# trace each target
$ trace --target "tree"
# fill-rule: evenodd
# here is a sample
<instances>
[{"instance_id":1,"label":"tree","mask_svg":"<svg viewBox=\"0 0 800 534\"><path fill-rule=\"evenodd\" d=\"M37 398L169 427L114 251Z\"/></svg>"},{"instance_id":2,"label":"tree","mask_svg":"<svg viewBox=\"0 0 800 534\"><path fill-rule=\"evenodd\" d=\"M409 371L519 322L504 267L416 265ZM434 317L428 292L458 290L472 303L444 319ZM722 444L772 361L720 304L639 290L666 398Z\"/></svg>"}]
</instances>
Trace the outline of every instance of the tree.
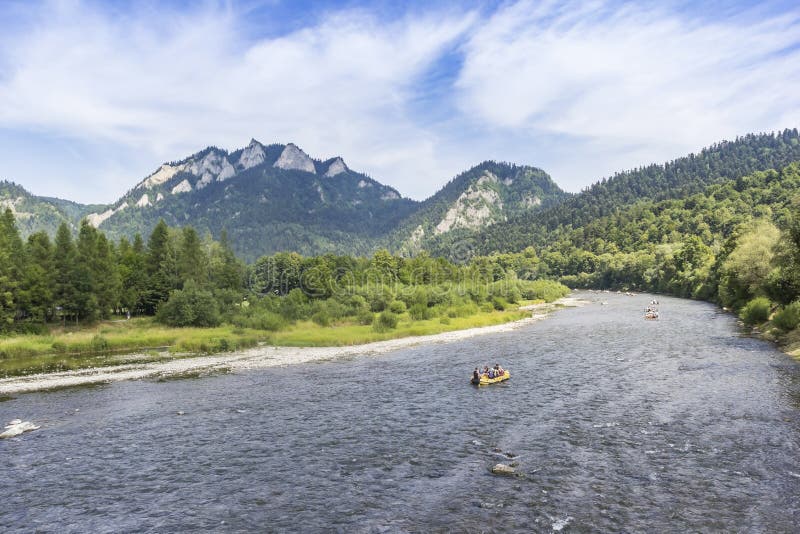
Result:
<instances>
[{"instance_id":1,"label":"tree","mask_svg":"<svg viewBox=\"0 0 800 534\"><path fill-rule=\"evenodd\" d=\"M94 321L100 313L99 303L96 292L97 248L98 232L85 218L81 223L76 246L76 260L73 280L75 287L74 305L78 318Z\"/></svg>"},{"instance_id":2,"label":"tree","mask_svg":"<svg viewBox=\"0 0 800 534\"><path fill-rule=\"evenodd\" d=\"M26 247L26 255L28 259L28 264L22 282L22 305L31 319L37 322L46 322L52 318L53 312L54 284L55 276L53 258L53 247L46 232L39 232L29 236Z\"/></svg>"},{"instance_id":3,"label":"tree","mask_svg":"<svg viewBox=\"0 0 800 534\"><path fill-rule=\"evenodd\" d=\"M177 258L178 273L181 285L188 280L194 280L201 287L205 287L208 280L208 259L202 248L200 240L194 228L188 226L183 228L181 235L180 249Z\"/></svg>"},{"instance_id":4,"label":"tree","mask_svg":"<svg viewBox=\"0 0 800 534\"><path fill-rule=\"evenodd\" d=\"M95 291L100 317L107 319L111 312L119 307L121 300L121 279L115 252L113 246L102 233L98 233L95 245L95 258L92 264Z\"/></svg>"},{"instance_id":5,"label":"tree","mask_svg":"<svg viewBox=\"0 0 800 534\"><path fill-rule=\"evenodd\" d=\"M54 303L59 310L62 318L73 317L77 313L76 304L76 288L74 283L76 272L76 252L71 233L66 223L62 223L59 227L56 234L53 258L54 296Z\"/></svg>"},{"instance_id":6,"label":"tree","mask_svg":"<svg viewBox=\"0 0 800 534\"><path fill-rule=\"evenodd\" d=\"M10 330L18 313L19 292L19 282L23 268L24 255L22 250L21 241L15 223L13 214L10 209L6 209L4 214L0 220L0 331Z\"/></svg>"},{"instance_id":7,"label":"tree","mask_svg":"<svg viewBox=\"0 0 800 534\"><path fill-rule=\"evenodd\" d=\"M763 293L766 280L773 268L772 262L775 248L780 236L779 230L770 222L761 220L754 223L749 230L739 237L736 247L723 263L719 294L723 304L739 308L752 298Z\"/></svg>"},{"instance_id":8,"label":"tree","mask_svg":"<svg viewBox=\"0 0 800 534\"><path fill-rule=\"evenodd\" d=\"M155 227L149 238L147 247L146 270L148 277L148 288L143 299L143 307L146 313L151 315L155 314L159 304L167 300L171 291L178 288L179 283L176 254L169 236L169 229L162 218Z\"/></svg>"}]
</instances>

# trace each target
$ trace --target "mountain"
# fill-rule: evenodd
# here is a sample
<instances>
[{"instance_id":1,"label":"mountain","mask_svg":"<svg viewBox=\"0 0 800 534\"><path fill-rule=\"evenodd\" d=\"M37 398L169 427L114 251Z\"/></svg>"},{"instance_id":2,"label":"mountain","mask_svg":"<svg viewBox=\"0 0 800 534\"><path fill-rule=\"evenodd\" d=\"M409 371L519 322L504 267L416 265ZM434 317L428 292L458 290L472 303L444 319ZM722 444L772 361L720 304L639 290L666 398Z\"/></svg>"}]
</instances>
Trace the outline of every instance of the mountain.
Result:
<instances>
[{"instance_id":1,"label":"mountain","mask_svg":"<svg viewBox=\"0 0 800 534\"><path fill-rule=\"evenodd\" d=\"M477 252L482 253L519 251L528 246L543 247L574 229L582 228L597 219L608 216L636 202L647 200L656 201L687 198L704 191L708 186L738 179L758 171L781 168L800 159L800 136L797 129L787 129L781 132L768 134L749 134L730 142L724 141L704 149L698 154L692 154L661 165L656 164L620 173L596 183L585 191L547 209L522 213L505 221L483 229L475 236Z\"/></svg>"},{"instance_id":2,"label":"mountain","mask_svg":"<svg viewBox=\"0 0 800 534\"><path fill-rule=\"evenodd\" d=\"M564 193L543 170L533 167L486 161L456 176L434 195L421 202L402 197L398 191L350 168L340 156L324 160L313 159L293 143L264 145L255 140L232 152L211 146L180 161L164 163L111 205L87 206L64 200L34 196L15 184L0 182L0 205L14 210L23 236L42 229L52 234L64 220L75 228L83 217L114 239L139 233L146 238L162 217L170 226L194 226L201 234L209 233L218 240L225 231L238 255L251 261L263 255L283 251L295 251L308 256L327 253L367 255L380 248L411 255L424 251L458 261L479 254L520 251L531 245L542 250L554 243L578 242L591 249L599 228L592 221L613 221L613 215L638 202L688 198L704 191L709 186L739 179L754 172L783 167L800 159L800 137L796 129L772 134L747 135L730 142L721 142L694 154L660 165L652 165L616 174L575 195Z\"/></svg>"},{"instance_id":3,"label":"mountain","mask_svg":"<svg viewBox=\"0 0 800 534\"><path fill-rule=\"evenodd\" d=\"M59 225L64 221L75 229L78 221L85 215L92 210L92 206L87 206L70 201L33 195L21 186L12 182L2 181L0 185L0 210L10 209L14 214L20 233L25 237L38 231L45 231L51 235L54 235Z\"/></svg>"},{"instance_id":4,"label":"mountain","mask_svg":"<svg viewBox=\"0 0 800 534\"><path fill-rule=\"evenodd\" d=\"M478 231L523 214L531 214L565 200L570 195L559 188L545 172L535 167L486 161L455 177L434 195L422 202L417 210L402 222L389 238L389 248L408 254L413 254L425 249L445 249L468 240Z\"/></svg>"},{"instance_id":5,"label":"mountain","mask_svg":"<svg viewBox=\"0 0 800 534\"><path fill-rule=\"evenodd\" d=\"M503 163L485 162L456 177L432 197L421 203L402 197L399 192L349 168L340 156L323 161L313 159L295 144L264 145L253 139L246 147L230 153L215 147L209 147L181 161L163 164L114 203L87 215L88 221L114 238L136 234L148 235L158 220L163 218L170 226L192 225L201 233L208 232L217 239L225 231L238 254L248 260L279 251L294 251L307 255L330 253L365 255L383 247L415 254L432 242L451 241L512 216L549 205L566 196L542 170Z\"/></svg>"},{"instance_id":6,"label":"mountain","mask_svg":"<svg viewBox=\"0 0 800 534\"><path fill-rule=\"evenodd\" d=\"M217 238L225 231L238 254L250 261L264 254L287 250L308 254L336 253L365 254L373 251L375 241L416 209L418 202L404 198L394 189L350 169L340 157L324 161L314 160L294 144L265 146L253 139L247 147L230 153L215 147L210 147L183 160L162 165L113 204L100 211L88 215L89 221L113 237L130 236L136 233L147 235L161 217L171 226L193 225L200 233L209 232Z\"/></svg>"}]
</instances>

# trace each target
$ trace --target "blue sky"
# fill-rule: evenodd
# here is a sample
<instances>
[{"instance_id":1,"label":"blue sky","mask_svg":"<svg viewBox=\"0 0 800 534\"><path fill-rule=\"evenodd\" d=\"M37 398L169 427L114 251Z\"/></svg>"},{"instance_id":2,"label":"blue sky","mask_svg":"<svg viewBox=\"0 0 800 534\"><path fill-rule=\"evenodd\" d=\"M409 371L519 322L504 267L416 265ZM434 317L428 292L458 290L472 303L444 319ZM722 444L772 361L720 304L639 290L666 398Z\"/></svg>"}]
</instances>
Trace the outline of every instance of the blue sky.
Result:
<instances>
[{"instance_id":1,"label":"blue sky","mask_svg":"<svg viewBox=\"0 0 800 534\"><path fill-rule=\"evenodd\" d=\"M543 167L564 189L576 191L616 171L679 157L713 143L745 134L800 126L800 7L794 2L621 2L611 1L361 2L250 0L222 2L8 1L0 4L0 179L15 181L35 193L85 202L110 203L165 161L181 159L211 144L234 151L254 137L264 143L293 142L318 159L341 155L349 165L419 200L430 195L456 174L488 158Z\"/></svg>"}]
</instances>

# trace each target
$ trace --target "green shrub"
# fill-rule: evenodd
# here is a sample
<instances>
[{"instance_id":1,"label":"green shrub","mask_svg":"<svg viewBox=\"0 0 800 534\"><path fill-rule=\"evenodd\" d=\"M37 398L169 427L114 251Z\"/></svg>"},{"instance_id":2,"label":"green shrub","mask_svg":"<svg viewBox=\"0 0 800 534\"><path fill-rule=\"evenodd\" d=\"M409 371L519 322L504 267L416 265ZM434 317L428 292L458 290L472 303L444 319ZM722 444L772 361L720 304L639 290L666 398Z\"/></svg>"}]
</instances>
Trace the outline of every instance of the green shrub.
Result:
<instances>
[{"instance_id":1,"label":"green shrub","mask_svg":"<svg viewBox=\"0 0 800 534\"><path fill-rule=\"evenodd\" d=\"M787 332L796 328L800 322L800 301L796 301L786 306L777 312L775 314L772 319L773 324L780 329Z\"/></svg>"},{"instance_id":2,"label":"green shrub","mask_svg":"<svg viewBox=\"0 0 800 534\"><path fill-rule=\"evenodd\" d=\"M536 300L541 299L547 302L551 302L568 295L570 291L568 287L558 282L549 280L537 280L533 281L519 281L521 292L523 298L529 300ZM563 277L562 281L568 283L574 287L591 287L594 282L590 279L594 276L581 273L582 278L578 277L573 280L568 277Z\"/></svg>"},{"instance_id":3,"label":"green shrub","mask_svg":"<svg viewBox=\"0 0 800 534\"><path fill-rule=\"evenodd\" d=\"M747 303L740 313L740 317L747 325L753 325L762 323L768 320L770 312L771 302L765 297L757 297Z\"/></svg>"},{"instance_id":4,"label":"green shrub","mask_svg":"<svg viewBox=\"0 0 800 534\"><path fill-rule=\"evenodd\" d=\"M492 306L495 310L502 311L506 310L510 305L503 297L494 296L491 301Z\"/></svg>"},{"instance_id":5,"label":"green shrub","mask_svg":"<svg viewBox=\"0 0 800 534\"><path fill-rule=\"evenodd\" d=\"M451 323L450 317L444 316L446 317L441 317L439 321L441 323L439 324L448 325Z\"/></svg>"},{"instance_id":6,"label":"green shrub","mask_svg":"<svg viewBox=\"0 0 800 534\"><path fill-rule=\"evenodd\" d=\"M249 315L242 315L238 316L234 319L234 323L238 326L247 327L260 330L277 331L286 326L286 322L284 318L278 314L267 310L255 310Z\"/></svg>"},{"instance_id":7,"label":"green shrub","mask_svg":"<svg viewBox=\"0 0 800 534\"><path fill-rule=\"evenodd\" d=\"M356 318L357 322L362 325L369 325L373 324L374 318L374 314L368 309L364 309L357 313Z\"/></svg>"},{"instance_id":8,"label":"green shrub","mask_svg":"<svg viewBox=\"0 0 800 534\"><path fill-rule=\"evenodd\" d=\"M377 332L384 332L396 328L398 323L398 319L397 315L387 310L382 312L378 315L377 319L373 324L373 329Z\"/></svg>"},{"instance_id":9,"label":"green shrub","mask_svg":"<svg viewBox=\"0 0 800 534\"><path fill-rule=\"evenodd\" d=\"M221 321L217 304L211 292L199 288L193 280L188 280L184 286L183 290L172 291L169 300L158 307L156 318L159 322L172 326L217 326Z\"/></svg>"},{"instance_id":10,"label":"green shrub","mask_svg":"<svg viewBox=\"0 0 800 534\"><path fill-rule=\"evenodd\" d=\"M305 318L310 315L310 307L308 303L308 299L301 289L297 288L293 288L286 296L282 298L280 305L280 312L282 316L291 321Z\"/></svg>"},{"instance_id":11,"label":"green shrub","mask_svg":"<svg viewBox=\"0 0 800 534\"><path fill-rule=\"evenodd\" d=\"M414 320L425 320L430 318L431 316L430 310L426 304L420 303L415 303L410 307L409 312L410 317Z\"/></svg>"},{"instance_id":12,"label":"green shrub","mask_svg":"<svg viewBox=\"0 0 800 534\"><path fill-rule=\"evenodd\" d=\"M91 350L97 352L101 352L109 350L110 346L108 340L103 336L98 334L93 337L91 341Z\"/></svg>"},{"instance_id":13,"label":"green shrub","mask_svg":"<svg viewBox=\"0 0 800 534\"><path fill-rule=\"evenodd\" d=\"M508 280L501 280L491 284L489 288L489 293L493 298L498 297L507 303L517 303L522 297L521 293L516 281Z\"/></svg>"},{"instance_id":14,"label":"green shrub","mask_svg":"<svg viewBox=\"0 0 800 534\"><path fill-rule=\"evenodd\" d=\"M394 300L389 305L389 311L396 314L403 314L406 310L406 305L403 301L399 300Z\"/></svg>"},{"instance_id":15,"label":"green shrub","mask_svg":"<svg viewBox=\"0 0 800 534\"><path fill-rule=\"evenodd\" d=\"M315 323L321 326L325 327L329 326L331 322L331 318L327 310L320 310L312 315L311 320Z\"/></svg>"},{"instance_id":16,"label":"green shrub","mask_svg":"<svg viewBox=\"0 0 800 534\"><path fill-rule=\"evenodd\" d=\"M51 346L54 351L59 353L63 353L67 352L67 344L61 341L54 341Z\"/></svg>"}]
</instances>

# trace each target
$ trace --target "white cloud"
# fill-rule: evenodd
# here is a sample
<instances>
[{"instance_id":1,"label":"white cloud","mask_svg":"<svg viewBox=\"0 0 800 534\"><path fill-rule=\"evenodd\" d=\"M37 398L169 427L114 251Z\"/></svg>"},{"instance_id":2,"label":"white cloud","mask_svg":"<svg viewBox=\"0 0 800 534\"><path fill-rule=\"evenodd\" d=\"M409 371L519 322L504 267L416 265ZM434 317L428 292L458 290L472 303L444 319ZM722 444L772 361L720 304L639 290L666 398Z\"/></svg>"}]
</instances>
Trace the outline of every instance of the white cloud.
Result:
<instances>
[{"instance_id":1,"label":"white cloud","mask_svg":"<svg viewBox=\"0 0 800 534\"><path fill-rule=\"evenodd\" d=\"M243 13L213 6L188 14L152 11L129 13L118 19L77 2L49 4L28 31L17 32L13 47L3 47L0 63L11 67L0 79L0 127L36 129L93 142L100 139L145 152L153 169L162 160L178 158L212 143L229 149L244 145L251 136L266 142L295 142L312 155L323 157L341 153L351 166L385 178L387 173L398 179L405 174L392 166L415 158L433 173L438 167L429 135L407 117L405 106L417 77L472 23L472 14L430 14L383 24L364 11L331 12L313 26L280 37L241 42ZM118 188L122 191L142 176L140 172Z\"/></svg>"},{"instance_id":2,"label":"white cloud","mask_svg":"<svg viewBox=\"0 0 800 534\"><path fill-rule=\"evenodd\" d=\"M431 194L453 175L486 158L533 164L550 172L559 184L575 190L619 169L680 156L719 140L750 132L797 126L800 121L800 11L781 15L727 14L713 22L667 7L650 8L606 2L520 2L502 5L486 17L473 12L415 11L387 23L365 10L335 10L315 14L306 27L278 36L259 36L251 12L212 2L187 11L166 10L158 3L122 10L66 0L37 5L16 4L15 17L0 17L0 131L41 132L50 142L62 138L81 145L82 160L62 170L80 189L67 197L77 200L111 201L164 161L178 159L211 144L231 149L245 145L252 136L264 142L295 142L315 158L342 155L349 165L416 197ZM454 86L437 85L429 95L421 82L455 47L464 63L456 68ZM34 158L22 158L12 174L0 146L0 171L4 178L45 182ZM91 152L106 151L92 163Z\"/></svg>"},{"instance_id":3,"label":"white cloud","mask_svg":"<svg viewBox=\"0 0 800 534\"><path fill-rule=\"evenodd\" d=\"M465 63L457 83L461 110L497 132L528 130L534 135L569 135L577 148L575 156L606 150L605 161L620 161L620 154L632 157L626 167L677 156L725 138L756 131L796 126L800 121L800 47L800 12L758 20L748 13L710 23L661 8L575 2L542 4L523 1L501 10L472 34L465 46ZM581 185L598 178L597 163L584 167L567 157L550 168L558 180L565 169ZM593 173L575 177L574 172ZM615 168L603 168L605 175ZM637 156L652 158L641 162Z\"/></svg>"}]
</instances>

